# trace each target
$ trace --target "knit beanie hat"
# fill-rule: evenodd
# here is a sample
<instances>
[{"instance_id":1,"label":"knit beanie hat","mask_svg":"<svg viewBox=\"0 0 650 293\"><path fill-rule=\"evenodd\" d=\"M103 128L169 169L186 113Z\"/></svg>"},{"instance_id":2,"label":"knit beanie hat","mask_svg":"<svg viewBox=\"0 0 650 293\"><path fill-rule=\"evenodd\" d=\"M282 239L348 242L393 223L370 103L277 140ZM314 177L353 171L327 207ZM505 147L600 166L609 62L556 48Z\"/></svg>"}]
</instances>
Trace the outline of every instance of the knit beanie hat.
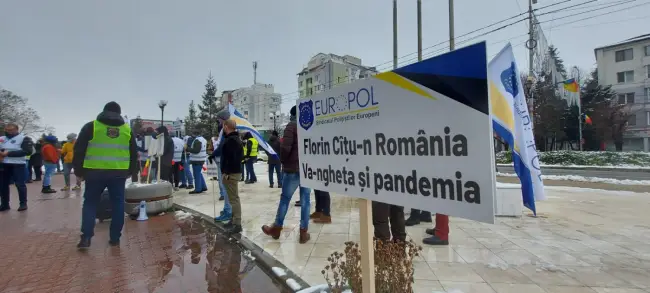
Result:
<instances>
[{"instance_id":1,"label":"knit beanie hat","mask_svg":"<svg viewBox=\"0 0 650 293\"><path fill-rule=\"evenodd\" d=\"M291 108L290 113L291 116L296 116L296 107L295 105Z\"/></svg>"},{"instance_id":2,"label":"knit beanie hat","mask_svg":"<svg viewBox=\"0 0 650 293\"><path fill-rule=\"evenodd\" d=\"M103 111L106 112L113 112L119 114L121 114L121 108L119 104L113 101L111 101L105 105Z\"/></svg>"}]
</instances>

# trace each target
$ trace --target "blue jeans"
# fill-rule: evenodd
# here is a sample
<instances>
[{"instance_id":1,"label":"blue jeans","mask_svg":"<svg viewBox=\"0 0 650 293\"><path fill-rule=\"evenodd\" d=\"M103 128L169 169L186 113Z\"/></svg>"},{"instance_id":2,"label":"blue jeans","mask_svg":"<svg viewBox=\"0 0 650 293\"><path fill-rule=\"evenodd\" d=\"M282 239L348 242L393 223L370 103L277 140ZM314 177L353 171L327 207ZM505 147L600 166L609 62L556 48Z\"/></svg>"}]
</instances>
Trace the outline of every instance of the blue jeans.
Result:
<instances>
[{"instance_id":1,"label":"blue jeans","mask_svg":"<svg viewBox=\"0 0 650 293\"><path fill-rule=\"evenodd\" d=\"M246 179L250 181L256 182L257 180L253 165L256 161L256 158L250 158L248 159L247 159L245 164L246 166Z\"/></svg>"},{"instance_id":2,"label":"blue jeans","mask_svg":"<svg viewBox=\"0 0 650 293\"><path fill-rule=\"evenodd\" d=\"M18 192L19 200L21 205L25 205L27 201L27 193L25 172L26 168L25 164L0 164L0 203L4 206L9 206L10 198L10 185L14 183Z\"/></svg>"},{"instance_id":3,"label":"blue jeans","mask_svg":"<svg viewBox=\"0 0 650 293\"><path fill-rule=\"evenodd\" d=\"M282 183L282 179L283 177L281 171L281 165L279 164L269 164L268 167L268 174L270 185L272 185L274 184L273 177L273 173L275 169L278 183L280 186Z\"/></svg>"},{"instance_id":4,"label":"blue jeans","mask_svg":"<svg viewBox=\"0 0 650 293\"><path fill-rule=\"evenodd\" d=\"M194 180L192 175L191 166L186 160L183 164L183 168L184 168L183 172L181 172L181 183L187 185L192 185L192 183Z\"/></svg>"},{"instance_id":5,"label":"blue jeans","mask_svg":"<svg viewBox=\"0 0 650 293\"><path fill-rule=\"evenodd\" d=\"M276 226L283 226L284 220L286 216L293 193L300 187L301 214L300 225L300 229L308 229L310 210L310 196L311 190L308 188L300 186L300 178L299 173L287 173L283 173L282 192L281 197L276 216L275 223Z\"/></svg>"},{"instance_id":6,"label":"blue jeans","mask_svg":"<svg viewBox=\"0 0 650 293\"><path fill-rule=\"evenodd\" d=\"M116 241L120 239L122 230L124 223L124 207L125 185L126 178L93 178L86 180L86 185L84 193L84 197L82 211L82 218L81 231L83 236L90 238L94 236L94 231L97 208L100 202L102 192L107 188L109 194L112 207L112 213L110 227L110 239Z\"/></svg>"},{"instance_id":7,"label":"blue jeans","mask_svg":"<svg viewBox=\"0 0 650 293\"><path fill-rule=\"evenodd\" d=\"M202 169L203 165L195 164L191 164L192 170L194 174L194 183L195 191L202 191L207 190L207 186L205 182L205 180L202 174Z\"/></svg>"},{"instance_id":8,"label":"blue jeans","mask_svg":"<svg viewBox=\"0 0 650 293\"><path fill-rule=\"evenodd\" d=\"M217 178L219 178L219 181L220 195L224 197L224 204L223 213L233 214L232 213L232 207L229 201L229 200L223 181L221 169L221 162L219 159L217 162Z\"/></svg>"},{"instance_id":9,"label":"blue jeans","mask_svg":"<svg viewBox=\"0 0 650 293\"><path fill-rule=\"evenodd\" d=\"M57 169L57 164L48 162L47 161L44 165L45 169L45 172L43 180L43 186L45 187L49 187L51 184L51 178L54 173Z\"/></svg>"}]
</instances>

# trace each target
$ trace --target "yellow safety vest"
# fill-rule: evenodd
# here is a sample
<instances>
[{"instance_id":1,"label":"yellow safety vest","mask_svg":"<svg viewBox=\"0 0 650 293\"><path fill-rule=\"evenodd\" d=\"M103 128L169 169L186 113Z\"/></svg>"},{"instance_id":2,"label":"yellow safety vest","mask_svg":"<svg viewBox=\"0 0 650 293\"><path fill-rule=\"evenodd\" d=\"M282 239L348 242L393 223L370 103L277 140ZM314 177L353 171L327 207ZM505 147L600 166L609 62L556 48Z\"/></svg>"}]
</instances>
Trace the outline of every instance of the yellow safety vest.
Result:
<instances>
[{"instance_id":1,"label":"yellow safety vest","mask_svg":"<svg viewBox=\"0 0 650 293\"><path fill-rule=\"evenodd\" d=\"M257 157L258 151L258 141L254 138L252 137L248 140L252 142L252 148L251 152L250 157Z\"/></svg>"},{"instance_id":2,"label":"yellow safety vest","mask_svg":"<svg viewBox=\"0 0 650 293\"><path fill-rule=\"evenodd\" d=\"M130 153L129 146L131 138L131 129L127 124L117 127L109 126L96 120L93 123L94 128L93 135L93 139L89 141L84 160L83 167L89 169L124 170L129 169L130 159Z\"/></svg>"}]
</instances>

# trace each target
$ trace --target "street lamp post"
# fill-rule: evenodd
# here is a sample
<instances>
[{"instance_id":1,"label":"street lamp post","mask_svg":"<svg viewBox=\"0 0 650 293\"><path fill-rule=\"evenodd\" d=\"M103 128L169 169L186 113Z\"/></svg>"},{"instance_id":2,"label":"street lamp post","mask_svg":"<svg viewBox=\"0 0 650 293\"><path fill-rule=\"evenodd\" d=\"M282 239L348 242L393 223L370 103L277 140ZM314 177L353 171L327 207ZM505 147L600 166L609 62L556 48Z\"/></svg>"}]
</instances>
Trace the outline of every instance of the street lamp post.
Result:
<instances>
[{"instance_id":1,"label":"street lamp post","mask_svg":"<svg viewBox=\"0 0 650 293\"><path fill-rule=\"evenodd\" d=\"M161 126L164 126L164 109L168 103L168 101L166 100L160 100L158 104L158 105L161 110Z\"/></svg>"},{"instance_id":2,"label":"street lamp post","mask_svg":"<svg viewBox=\"0 0 650 293\"><path fill-rule=\"evenodd\" d=\"M278 111L269 113L270 120L273 120L273 130L276 131L277 129L277 125L276 127L277 120L280 116L280 112Z\"/></svg>"}]
</instances>

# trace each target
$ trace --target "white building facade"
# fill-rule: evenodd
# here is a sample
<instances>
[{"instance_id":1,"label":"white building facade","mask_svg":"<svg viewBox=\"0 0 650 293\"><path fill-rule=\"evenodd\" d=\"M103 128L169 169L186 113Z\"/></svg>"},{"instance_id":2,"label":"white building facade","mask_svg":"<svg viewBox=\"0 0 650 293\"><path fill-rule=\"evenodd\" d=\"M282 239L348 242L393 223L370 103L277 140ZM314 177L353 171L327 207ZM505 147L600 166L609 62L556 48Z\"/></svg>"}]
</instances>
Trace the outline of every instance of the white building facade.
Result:
<instances>
[{"instance_id":1,"label":"white building facade","mask_svg":"<svg viewBox=\"0 0 650 293\"><path fill-rule=\"evenodd\" d=\"M596 48L595 52L597 63L599 85L611 85L613 90L618 93L617 103L625 104L631 116L628 122L628 127L624 137L623 147L625 151L650 151L650 34L626 40L622 42L602 47Z\"/></svg>"},{"instance_id":2,"label":"white building facade","mask_svg":"<svg viewBox=\"0 0 650 293\"><path fill-rule=\"evenodd\" d=\"M252 125L260 130L269 130L273 129L274 123L274 119L281 119L275 117L280 115L281 107L281 95L274 92L274 86L271 84L264 84L258 83L249 87L241 88L223 93L229 97L224 100L231 99L233 106L247 118Z\"/></svg>"},{"instance_id":3,"label":"white building facade","mask_svg":"<svg viewBox=\"0 0 650 293\"><path fill-rule=\"evenodd\" d=\"M348 55L341 56L333 54L329 54L319 53L310 59L306 67L301 70L298 74L298 85L301 98L321 92L341 84L352 82L359 79L363 79L376 74L377 72L376 68L372 67L363 66L360 58Z\"/></svg>"}]
</instances>

